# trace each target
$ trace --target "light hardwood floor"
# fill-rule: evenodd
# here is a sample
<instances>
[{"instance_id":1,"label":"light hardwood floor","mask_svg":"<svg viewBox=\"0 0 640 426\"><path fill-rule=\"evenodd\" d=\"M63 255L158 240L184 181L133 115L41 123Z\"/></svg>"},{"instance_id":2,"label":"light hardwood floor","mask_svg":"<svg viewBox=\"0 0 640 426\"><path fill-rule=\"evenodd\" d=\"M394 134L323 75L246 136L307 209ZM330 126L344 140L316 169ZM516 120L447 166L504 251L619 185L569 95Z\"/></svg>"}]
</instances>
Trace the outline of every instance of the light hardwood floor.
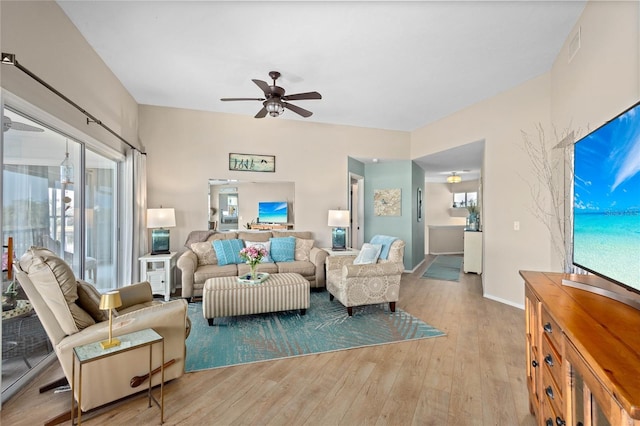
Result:
<instances>
[{"instance_id":1,"label":"light hardwood floor","mask_svg":"<svg viewBox=\"0 0 640 426\"><path fill-rule=\"evenodd\" d=\"M479 275L462 274L460 283L421 279L421 275L426 268L426 261L415 273L403 275L399 307L446 332L448 336L218 369L188 374L165 385L165 424L170 425L374 425L535 425L535 418L529 413L525 376L524 311L483 298ZM34 382L3 405L1 413L2 425L36 425L67 409L70 402L70 393L38 393L38 386L63 375L56 363ZM131 425L159 424L159 411L156 407L148 408L144 396L137 396L98 412L87 424ZM511 285L524 285L517 280Z\"/></svg>"}]
</instances>

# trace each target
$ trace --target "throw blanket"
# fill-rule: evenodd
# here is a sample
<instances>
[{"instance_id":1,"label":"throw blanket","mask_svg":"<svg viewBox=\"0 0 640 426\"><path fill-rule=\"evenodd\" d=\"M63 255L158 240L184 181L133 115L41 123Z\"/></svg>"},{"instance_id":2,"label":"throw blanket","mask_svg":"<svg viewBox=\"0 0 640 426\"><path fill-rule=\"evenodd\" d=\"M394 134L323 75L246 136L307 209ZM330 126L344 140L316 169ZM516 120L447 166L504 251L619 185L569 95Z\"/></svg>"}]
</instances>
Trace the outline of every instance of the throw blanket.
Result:
<instances>
[{"instance_id":1,"label":"throw blanket","mask_svg":"<svg viewBox=\"0 0 640 426\"><path fill-rule=\"evenodd\" d=\"M369 243L374 244L378 244L382 245L381 252L379 258L383 259L387 259L389 253L390 247L393 242L399 238L390 236L380 235L374 235Z\"/></svg>"}]
</instances>

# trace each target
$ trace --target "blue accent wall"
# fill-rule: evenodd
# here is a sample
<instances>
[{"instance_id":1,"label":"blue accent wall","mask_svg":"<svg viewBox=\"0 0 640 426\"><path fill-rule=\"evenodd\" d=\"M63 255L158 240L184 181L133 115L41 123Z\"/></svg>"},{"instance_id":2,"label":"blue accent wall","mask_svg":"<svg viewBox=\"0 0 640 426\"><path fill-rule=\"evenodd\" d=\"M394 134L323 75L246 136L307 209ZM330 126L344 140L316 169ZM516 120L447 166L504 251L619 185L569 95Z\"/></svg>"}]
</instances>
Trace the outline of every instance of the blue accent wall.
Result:
<instances>
[{"instance_id":1,"label":"blue accent wall","mask_svg":"<svg viewBox=\"0 0 640 426\"><path fill-rule=\"evenodd\" d=\"M411 270L423 261L425 257L425 222L424 211L425 201L424 197L425 185L425 172L419 165L412 161L411 163L412 173L411 180L413 201L412 199L412 206L413 206L411 219L412 227L412 263ZM422 196L422 216L421 221L418 221L418 189L420 189Z\"/></svg>"},{"instance_id":2,"label":"blue accent wall","mask_svg":"<svg viewBox=\"0 0 640 426\"><path fill-rule=\"evenodd\" d=\"M348 171L351 173L364 177L365 175L365 167L364 163L355 159L351 157L348 157Z\"/></svg>"},{"instance_id":3,"label":"blue accent wall","mask_svg":"<svg viewBox=\"0 0 640 426\"><path fill-rule=\"evenodd\" d=\"M417 188L420 187L424 192L424 171L416 164L408 159L399 161L376 163L364 165L365 189L364 193L365 201L365 240L369 241L373 235L380 234L398 237L406 242L404 264L406 270L411 270L424 260L424 221L417 222ZM376 216L374 209L374 191L382 189L401 189L401 216Z\"/></svg>"}]
</instances>

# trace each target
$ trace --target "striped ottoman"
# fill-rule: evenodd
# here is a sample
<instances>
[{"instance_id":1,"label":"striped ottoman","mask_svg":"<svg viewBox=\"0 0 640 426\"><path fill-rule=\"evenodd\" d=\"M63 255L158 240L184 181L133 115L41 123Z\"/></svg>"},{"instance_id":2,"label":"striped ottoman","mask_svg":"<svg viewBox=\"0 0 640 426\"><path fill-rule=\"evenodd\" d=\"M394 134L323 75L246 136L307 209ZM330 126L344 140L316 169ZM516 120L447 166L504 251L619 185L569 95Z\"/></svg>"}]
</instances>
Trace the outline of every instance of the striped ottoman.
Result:
<instances>
[{"instance_id":1,"label":"striped ottoman","mask_svg":"<svg viewBox=\"0 0 640 426\"><path fill-rule=\"evenodd\" d=\"M310 302L310 284L302 275L295 273L282 273L280 274L271 274L264 282L257 284L247 284L238 282L237 277L220 277L207 279L204 285L202 302L204 318L208 320L209 326L213 325L214 318L230 316L244 315L300 309L301 315L305 314Z\"/></svg>"}]
</instances>

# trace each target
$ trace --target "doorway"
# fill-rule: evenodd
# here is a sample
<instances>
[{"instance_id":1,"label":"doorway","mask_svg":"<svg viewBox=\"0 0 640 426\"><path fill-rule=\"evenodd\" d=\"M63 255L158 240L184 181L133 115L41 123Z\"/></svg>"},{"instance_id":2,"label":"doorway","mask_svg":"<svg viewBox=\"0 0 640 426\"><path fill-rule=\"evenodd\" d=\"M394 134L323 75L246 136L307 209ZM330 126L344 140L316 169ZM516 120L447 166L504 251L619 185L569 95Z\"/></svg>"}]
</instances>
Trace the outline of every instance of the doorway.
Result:
<instances>
[{"instance_id":1,"label":"doorway","mask_svg":"<svg viewBox=\"0 0 640 426\"><path fill-rule=\"evenodd\" d=\"M349 247L359 249L364 242L364 177L351 173L349 175L349 206L351 222Z\"/></svg>"}]
</instances>

